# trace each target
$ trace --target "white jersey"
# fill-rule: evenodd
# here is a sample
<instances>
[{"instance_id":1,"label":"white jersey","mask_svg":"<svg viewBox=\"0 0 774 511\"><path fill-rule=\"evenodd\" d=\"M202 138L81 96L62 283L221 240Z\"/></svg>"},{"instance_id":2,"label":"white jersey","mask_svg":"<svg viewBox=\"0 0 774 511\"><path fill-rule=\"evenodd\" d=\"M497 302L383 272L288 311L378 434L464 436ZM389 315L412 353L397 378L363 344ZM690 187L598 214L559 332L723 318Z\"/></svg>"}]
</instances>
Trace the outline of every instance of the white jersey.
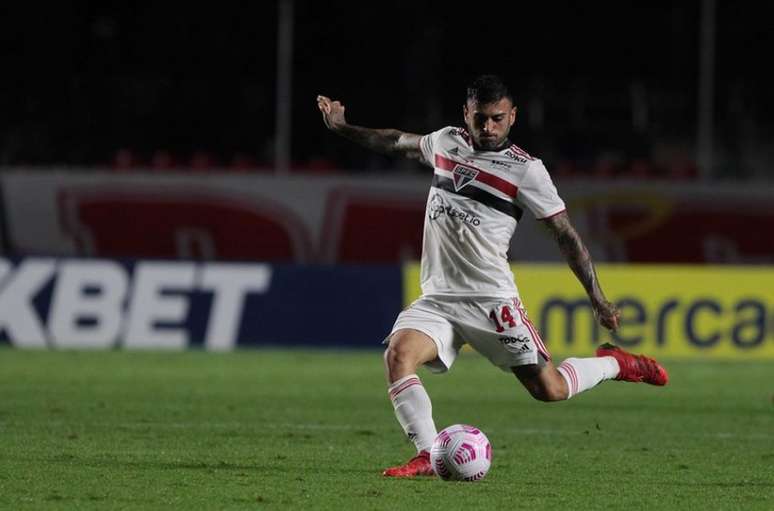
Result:
<instances>
[{"instance_id":1,"label":"white jersey","mask_svg":"<svg viewBox=\"0 0 774 511\"><path fill-rule=\"evenodd\" d=\"M473 148L472 140L465 129L447 127L422 137L420 145L425 162L434 167L434 174L427 202L424 226L421 266L421 285L424 296L515 297L518 293L507 257L510 242L524 207L540 220L565 211L565 205L542 162L513 145L499 151L478 151Z\"/></svg>"}]
</instances>

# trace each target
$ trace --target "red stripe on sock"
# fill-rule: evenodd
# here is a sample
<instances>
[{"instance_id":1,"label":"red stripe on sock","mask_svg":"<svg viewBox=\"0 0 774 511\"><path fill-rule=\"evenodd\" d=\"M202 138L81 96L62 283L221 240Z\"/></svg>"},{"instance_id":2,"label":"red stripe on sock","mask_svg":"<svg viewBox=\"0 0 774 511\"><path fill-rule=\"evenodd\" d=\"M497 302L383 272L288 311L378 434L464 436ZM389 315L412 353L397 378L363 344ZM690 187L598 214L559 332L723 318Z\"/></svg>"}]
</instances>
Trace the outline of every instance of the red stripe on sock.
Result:
<instances>
[{"instance_id":1,"label":"red stripe on sock","mask_svg":"<svg viewBox=\"0 0 774 511\"><path fill-rule=\"evenodd\" d=\"M578 390L578 380L577 373L574 367L570 363L563 362L559 367L565 370L570 380L570 388L572 395L577 394Z\"/></svg>"},{"instance_id":2,"label":"red stripe on sock","mask_svg":"<svg viewBox=\"0 0 774 511\"><path fill-rule=\"evenodd\" d=\"M421 385L421 381L417 378L412 378L402 383L396 388L389 391L391 400L393 399L399 394L408 388L415 385Z\"/></svg>"},{"instance_id":3,"label":"red stripe on sock","mask_svg":"<svg viewBox=\"0 0 774 511\"><path fill-rule=\"evenodd\" d=\"M572 390L573 394L573 395L577 394L578 386L578 380L577 373L575 369L572 365L568 364L567 363L566 368L569 372L571 374L573 386Z\"/></svg>"},{"instance_id":4,"label":"red stripe on sock","mask_svg":"<svg viewBox=\"0 0 774 511\"><path fill-rule=\"evenodd\" d=\"M561 364L556 368L562 373L563 377L567 380L568 390L569 393L572 394L573 385L572 380L572 376L570 372L567 368L565 364Z\"/></svg>"},{"instance_id":5,"label":"red stripe on sock","mask_svg":"<svg viewBox=\"0 0 774 511\"><path fill-rule=\"evenodd\" d=\"M573 391L573 395L577 394L578 393L579 385L579 381L577 371L571 364L566 365L570 370L573 377L573 385L574 383Z\"/></svg>"}]
</instances>

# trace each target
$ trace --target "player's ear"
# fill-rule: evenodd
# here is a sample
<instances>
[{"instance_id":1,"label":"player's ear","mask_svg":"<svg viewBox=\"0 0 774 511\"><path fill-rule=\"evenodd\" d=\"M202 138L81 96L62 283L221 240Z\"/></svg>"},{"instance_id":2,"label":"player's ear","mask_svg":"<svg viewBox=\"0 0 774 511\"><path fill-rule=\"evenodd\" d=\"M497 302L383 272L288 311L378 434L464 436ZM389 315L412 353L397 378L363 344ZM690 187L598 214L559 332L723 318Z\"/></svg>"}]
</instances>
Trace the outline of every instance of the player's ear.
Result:
<instances>
[{"instance_id":1,"label":"player's ear","mask_svg":"<svg viewBox=\"0 0 774 511\"><path fill-rule=\"evenodd\" d=\"M510 124L511 126L514 124L516 117L517 111L517 107L515 106L513 106L510 113Z\"/></svg>"}]
</instances>

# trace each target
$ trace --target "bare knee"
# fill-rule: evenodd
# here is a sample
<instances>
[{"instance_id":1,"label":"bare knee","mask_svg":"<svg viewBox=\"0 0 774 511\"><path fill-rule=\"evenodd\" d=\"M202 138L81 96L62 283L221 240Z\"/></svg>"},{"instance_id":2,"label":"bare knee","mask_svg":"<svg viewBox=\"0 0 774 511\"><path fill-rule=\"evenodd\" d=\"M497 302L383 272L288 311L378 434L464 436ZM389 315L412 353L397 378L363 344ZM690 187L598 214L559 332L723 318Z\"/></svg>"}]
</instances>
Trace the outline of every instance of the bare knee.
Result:
<instances>
[{"instance_id":1,"label":"bare knee","mask_svg":"<svg viewBox=\"0 0 774 511\"><path fill-rule=\"evenodd\" d=\"M413 371L419 366L417 354L406 343L396 342L391 342L385 351L384 356L385 364L388 370L393 371L403 369Z\"/></svg>"},{"instance_id":2,"label":"bare knee","mask_svg":"<svg viewBox=\"0 0 774 511\"><path fill-rule=\"evenodd\" d=\"M430 361L437 357L437 349L433 341L423 333L411 330L401 330L394 333L384 354L385 365L388 381L393 382L405 376L415 373L418 367L422 364Z\"/></svg>"}]
</instances>

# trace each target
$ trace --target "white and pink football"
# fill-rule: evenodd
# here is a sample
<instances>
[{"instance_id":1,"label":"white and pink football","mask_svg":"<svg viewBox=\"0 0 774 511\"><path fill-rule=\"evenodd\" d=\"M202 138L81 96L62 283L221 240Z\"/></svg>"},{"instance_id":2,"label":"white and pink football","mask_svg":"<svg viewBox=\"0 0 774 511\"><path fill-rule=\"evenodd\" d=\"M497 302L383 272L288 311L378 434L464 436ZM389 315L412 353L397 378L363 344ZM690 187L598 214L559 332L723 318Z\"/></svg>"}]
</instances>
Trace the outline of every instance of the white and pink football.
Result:
<instances>
[{"instance_id":1,"label":"white and pink football","mask_svg":"<svg viewBox=\"0 0 774 511\"><path fill-rule=\"evenodd\" d=\"M430 450L430 462L435 473L444 480L478 481L484 478L491 466L492 452L491 444L485 434L477 428L469 425L457 424L443 429L437 436Z\"/></svg>"}]
</instances>

